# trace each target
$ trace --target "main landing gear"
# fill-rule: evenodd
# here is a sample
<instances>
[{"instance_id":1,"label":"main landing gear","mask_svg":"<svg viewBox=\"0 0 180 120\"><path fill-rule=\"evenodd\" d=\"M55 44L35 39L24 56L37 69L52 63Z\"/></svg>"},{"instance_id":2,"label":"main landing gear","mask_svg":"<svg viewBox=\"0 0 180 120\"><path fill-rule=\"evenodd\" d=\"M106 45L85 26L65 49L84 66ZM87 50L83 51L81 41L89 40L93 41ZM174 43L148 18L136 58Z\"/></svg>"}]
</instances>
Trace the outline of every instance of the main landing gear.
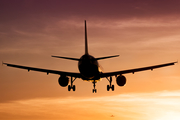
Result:
<instances>
[{"instance_id":1,"label":"main landing gear","mask_svg":"<svg viewBox=\"0 0 180 120\"><path fill-rule=\"evenodd\" d=\"M112 85L112 76L110 76L110 80L107 76L106 79L109 81L110 85L107 85L107 90L108 92L111 88L113 92L114 90L114 85ZM92 81L94 89L91 91L94 93L98 92L97 91L97 89L95 89L96 84L95 86L96 82L94 79L93 82Z\"/></svg>"},{"instance_id":2,"label":"main landing gear","mask_svg":"<svg viewBox=\"0 0 180 120\"><path fill-rule=\"evenodd\" d=\"M108 77L106 77L110 84L110 85L107 85L107 90L108 92L111 88L113 92L114 90L114 85L111 85L112 82L112 76L110 76L110 80L109 81Z\"/></svg>"},{"instance_id":3,"label":"main landing gear","mask_svg":"<svg viewBox=\"0 0 180 120\"><path fill-rule=\"evenodd\" d=\"M97 90L98 89L95 89L96 84L95 86L96 81L95 80L91 83L93 83L93 86L94 88L92 92L94 93L95 92L96 94Z\"/></svg>"},{"instance_id":4,"label":"main landing gear","mask_svg":"<svg viewBox=\"0 0 180 120\"><path fill-rule=\"evenodd\" d=\"M69 92L72 88L74 92L75 91L75 87L76 88L74 84L73 86L73 82L77 79L75 77L73 81L73 77L71 77L71 85L68 85L68 90Z\"/></svg>"}]
</instances>

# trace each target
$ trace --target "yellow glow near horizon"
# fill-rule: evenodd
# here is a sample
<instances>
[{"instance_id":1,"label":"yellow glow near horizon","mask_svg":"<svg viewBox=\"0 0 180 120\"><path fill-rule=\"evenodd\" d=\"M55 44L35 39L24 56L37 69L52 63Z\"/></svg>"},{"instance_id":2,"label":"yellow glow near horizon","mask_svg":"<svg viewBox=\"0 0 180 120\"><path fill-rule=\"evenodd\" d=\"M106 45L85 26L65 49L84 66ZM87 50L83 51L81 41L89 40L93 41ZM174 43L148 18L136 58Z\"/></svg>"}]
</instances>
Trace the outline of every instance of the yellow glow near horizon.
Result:
<instances>
[{"instance_id":1,"label":"yellow glow near horizon","mask_svg":"<svg viewBox=\"0 0 180 120\"><path fill-rule=\"evenodd\" d=\"M107 120L111 118L115 120L145 120L170 120L168 119L176 120L180 120L180 91L161 91L163 92L145 93L139 93L123 94L112 96L101 97L85 98L68 98L60 99L62 98L48 99L36 99L16 101L8 103L0 103L0 119L5 119L9 118L13 120L13 116L16 116L16 118L27 120L31 118L50 119L54 120L59 119L64 119L69 120L74 118L79 120L88 119L92 119L97 120L102 119ZM113 115L115 117L110 117Z\"/></svg>"},{"instance_id":2,"label":"yellow glow near horizon","mask_svg":"<svg viewBox=\"0 0 180 120\"><path fill-rule=\"evenodd\" d=\"M154 117L153 120L180 120L180 116L179 112L170 111L166 110L164 110L164 112L158 116Z\"/></svg>"}]
</instances>

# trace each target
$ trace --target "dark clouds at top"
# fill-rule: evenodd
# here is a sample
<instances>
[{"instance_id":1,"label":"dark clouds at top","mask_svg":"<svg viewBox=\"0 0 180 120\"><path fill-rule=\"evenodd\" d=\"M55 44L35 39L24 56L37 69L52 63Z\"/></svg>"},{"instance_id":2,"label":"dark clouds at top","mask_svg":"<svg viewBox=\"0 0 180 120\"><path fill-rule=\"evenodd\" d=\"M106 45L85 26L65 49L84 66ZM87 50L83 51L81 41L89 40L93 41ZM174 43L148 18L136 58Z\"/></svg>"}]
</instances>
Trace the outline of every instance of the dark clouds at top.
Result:
<instances>
[{"instance_id":1,"label":"dark clouds at top","mask_svg":"<svg viewBox=\"0 0 180 120\"><path fill-rule=\"evenodd\" d=\"M0 9L1 22L4 21L14 20L19 19L23 19L33 17L58 17L62 18L71 17L81 17L84 19L91 18L89 17L99 18L114 19L127 18L142 17L149 18L157 16L157 17L161 16L172 15L179 15L180 7L180 1L178 0L166 0L162 1L152 0L97 0L99 1L91 0L38 0L11 0L5 1L7 0L1 0Z\"/></svg>"},{"instance_id":2,"label":"dark clouds at top","mask_svg":"<svg viewBox=\"0 0 180 120\"><path fill-rule=\"evenodd\" d=\"M0 5L0 33L6 33L6 32L10 33L13 28L25 30L27 27L29 31L33 31L39 33L46 27L50 24L57 22L61 20L70 20L74 21L78 19L80 21L86 20L91 21L95 21L99 20L102 22L114 20L139 19L160 19L164 20L169 19L177 19L180 13L180 1L176 0L166 0L162 1L152 0L96 0L98 1L92 0L35 0L15 0L17 1L11 0L1 0Z\"/></svg>"},{"instance_id":3,"label":"dark clouds at top","mask_svg":"<svg viewBox=\"0 0 180 120\"><path fill-rule=\"evenodd\" d=\"M44 30L49 26L53 26L54 23L58 24L58 21L65 20L77 21L75 20L81 21L86 20L93 22L98 20L107 24L112 23L112 20L141 19L159 19L163 20L170 19L177 20L180 13L180 0L166 0L162 1L152 0L95 0L38 0L15 0L17 1L11 0L1 0L0 5L0 34L8 33L9 38L11 35L15 38L13 34L14 30L18 30L30 32L48 34ZM59 29L63 26L58 26ZM109 20L111 22L105 22ZM68 29L70 28L65 27ZM60 33L62 32L57 32Z\"/></svg>"}]
</instances>

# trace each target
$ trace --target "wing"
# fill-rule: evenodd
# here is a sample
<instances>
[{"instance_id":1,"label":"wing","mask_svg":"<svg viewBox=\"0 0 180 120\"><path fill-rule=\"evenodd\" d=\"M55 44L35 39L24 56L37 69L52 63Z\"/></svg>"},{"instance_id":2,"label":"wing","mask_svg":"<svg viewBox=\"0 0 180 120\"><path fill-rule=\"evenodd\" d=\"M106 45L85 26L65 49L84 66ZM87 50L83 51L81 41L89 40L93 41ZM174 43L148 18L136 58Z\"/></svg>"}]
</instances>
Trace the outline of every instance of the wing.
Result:
<instances>
[{"instance_id":1,"label":"wing","mask_svg":"<svg viewBox=\"0 0 180 120\"><path fill-rule=\"evenodd\" d=\"M125 70L112 72L104 73L103 73L99 76L103 78L104 77L114 76L124 74L131 73L135 74L133 73L147 70L152 70L158 68L169 66L173 65L178 62L172 62L170 63L169 63L157 65L145 67L132 69Z\"/></svg>"},{"instance_id":2,"label":"wing","mask_svg":"<svg viewBox=\"0 0 180 120\"><path fill-rule=\"evenodd\" d=\"M6 63L2 63L10 67L20 68L21 69L25 69L29 71L31 70L34 71L44 72L48 74L50 73L54 74L63 75L70 76L78 78L81 78L81 74L79 73L68 72L53 70L46 69L31 67L25 66L12 64Z\"/></svg>"}]
</instances>

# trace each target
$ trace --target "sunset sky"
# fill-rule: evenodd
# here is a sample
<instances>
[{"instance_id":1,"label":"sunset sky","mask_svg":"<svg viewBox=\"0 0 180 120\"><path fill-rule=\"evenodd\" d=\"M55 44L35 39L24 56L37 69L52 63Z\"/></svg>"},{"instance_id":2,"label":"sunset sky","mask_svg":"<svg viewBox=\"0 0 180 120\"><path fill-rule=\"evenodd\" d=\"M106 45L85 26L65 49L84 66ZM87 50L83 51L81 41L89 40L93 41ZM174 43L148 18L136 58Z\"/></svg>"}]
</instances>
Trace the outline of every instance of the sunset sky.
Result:
<instances>
[{"instance_id":1,"label":"sunset sky","mask_svg":"<svg viewBox=\"0 0 180 120\"><path fill-rule=\"evenodd\" d=\"M110 72L172 62L180 60L180 0L166 0L162 1L152 0L0 0L0 61L10 63L42 68L71 72L78 72L77 61L52 58L51 55L65 56L79 58L84 54L84 20L87 20L87 26L89 49L90 54L96 57L100 57L119 54L120 56L116 58L101 60L99 62L103 68L104 72ZM28 120L50 120L48 119L57 120L101 120L99 119L108 120L180 120L180 70L179 63L175 65L150 71L139 72L134 74L125 74L128 83L123 87L118 87L113 76L113 83L115 86L115 91L107 91L106 88L109 82L105 79L97 83L97 93L92 94L93 84L89 82L85 82L78 78L74 83L76 86L76 91L68 92L67 87L63 88L58 85L58 75L44 73L11 68L4 65L0 67L0 119L4 119L15 120L19 119Z\"/></svg>"}]
</instances>

